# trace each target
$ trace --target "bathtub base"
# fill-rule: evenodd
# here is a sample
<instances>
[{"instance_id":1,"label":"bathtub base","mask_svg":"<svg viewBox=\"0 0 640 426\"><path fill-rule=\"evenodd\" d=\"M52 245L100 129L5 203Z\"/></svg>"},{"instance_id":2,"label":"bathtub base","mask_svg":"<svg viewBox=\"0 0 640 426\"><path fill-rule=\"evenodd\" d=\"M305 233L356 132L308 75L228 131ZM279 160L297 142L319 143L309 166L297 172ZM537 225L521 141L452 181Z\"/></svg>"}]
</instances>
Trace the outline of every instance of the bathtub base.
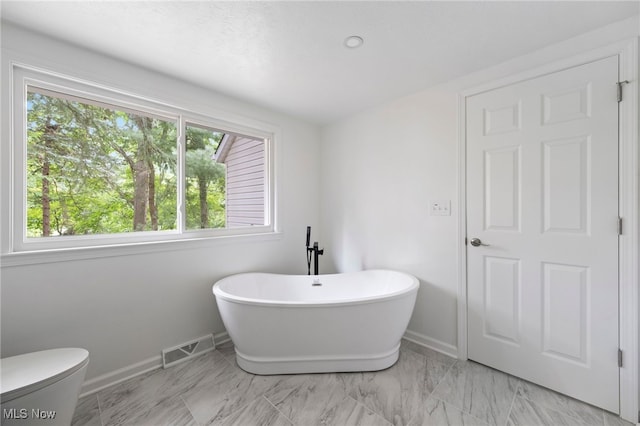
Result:
<instances>
[{"instance_id":1,"label":"bathtub base","mask_svg":"<svg viewBox=\"0 0 640 426\"><path fill-rule=\"evenodd\" d=\"M236 360L239 367L250 373L260 375L291 374L323 373L338 372L350 372L379 371L390 367L398 361L400 344L398 343L391 351L372 355L341 357L328 356L324 357L255 357L244 354L236 349Z\"/></svg>"}]
</instances>

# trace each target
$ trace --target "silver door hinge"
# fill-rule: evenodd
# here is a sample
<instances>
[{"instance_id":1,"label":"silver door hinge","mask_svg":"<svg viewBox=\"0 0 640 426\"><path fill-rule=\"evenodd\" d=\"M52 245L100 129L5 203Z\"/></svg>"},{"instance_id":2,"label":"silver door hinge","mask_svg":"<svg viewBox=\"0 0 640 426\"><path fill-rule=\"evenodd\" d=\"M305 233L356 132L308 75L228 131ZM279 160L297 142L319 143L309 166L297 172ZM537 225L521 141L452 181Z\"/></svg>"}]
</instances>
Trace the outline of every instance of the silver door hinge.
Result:
<instances>
[{"instance_id":1,"label":"silver door hinge","mask_svg":"<svg viewBox=\"0 0 640 426\"><path fill-rule=\"evenodd\" d=\"M621 349L618 349L618 367L622 368L623 366L623 353Z\"/></svg>"},{"instance_id":2,"label":"silver door hinge","mask_svg":"<svg viewBox=\"0 0 640 426\"><path fill-rule=\"evenodd\" d=\"M624 80L624 81L617 82L617 101L618 103L622 101L622 95L623 97L622 90L622 85L624 84L628 84L629 82L628 80Z\"/></svg>"},{"instance_id":3,"label":"silver door hinge","mask_svg":"<svg viewBox=\"0 0 640 426\"><path fill-rule=\"evenodd\" d=\"M623 233L623 221L621 217L619 217L618 220L618 235L622 235Z\"/></svg>"}]
</instances>

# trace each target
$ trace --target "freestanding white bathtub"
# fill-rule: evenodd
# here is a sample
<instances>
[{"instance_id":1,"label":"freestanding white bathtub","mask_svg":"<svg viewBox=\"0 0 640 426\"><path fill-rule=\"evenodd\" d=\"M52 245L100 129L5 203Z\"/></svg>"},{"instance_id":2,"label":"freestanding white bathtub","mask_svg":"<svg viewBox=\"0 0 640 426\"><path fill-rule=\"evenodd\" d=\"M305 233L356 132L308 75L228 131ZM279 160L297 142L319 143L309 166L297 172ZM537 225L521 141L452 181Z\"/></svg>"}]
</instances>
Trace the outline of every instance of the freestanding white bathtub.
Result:
<instances>
[{"instance_id":1,"label":"freestanding white bathtub","mask_svg":"<svg viewBox=\"0 0 640 426\"><path fill-rule=\"evenodd\" d=\"M255 374L283 374L382 370L397 362L401 338L405 331L413 310L419 285L417 278L404 273L386 270L369 270L360 272L316 276L257 273L246 273L230 276L215 283L213 290L223 322L235 346L237 363L242 369Z\"/></svg>"}]
</instances>

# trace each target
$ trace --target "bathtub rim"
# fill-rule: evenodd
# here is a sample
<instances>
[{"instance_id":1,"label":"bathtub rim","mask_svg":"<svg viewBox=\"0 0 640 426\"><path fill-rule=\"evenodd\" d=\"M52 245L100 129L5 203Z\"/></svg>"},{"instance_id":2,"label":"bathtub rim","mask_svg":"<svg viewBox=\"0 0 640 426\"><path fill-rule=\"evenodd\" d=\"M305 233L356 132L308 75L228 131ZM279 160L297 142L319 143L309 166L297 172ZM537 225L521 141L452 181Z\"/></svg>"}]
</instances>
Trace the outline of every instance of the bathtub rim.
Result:
<instances>
[{"instance_id":1,"label":"bathtub rim","mask_svg":"<svg viewBox=\"0 0 640 426\"><path fill-rule=\"evenodd\" d=\"M368 270L330 274L325 274L317 276L311 275L303 275L257 272L248 272L230 275L215 282L212 288L214 296L228 302L244 305L265 306L271 307L294 308L304 307L305 308L337 306L345 306L382 302L408 296L418 291L420 284L419 280L414 276L408 273L389 269L373 269ZM380 295L366 297L345 299L333 299L322 301L290 301L266 299L259 299L236 296L221 289L219 284L226 280L243 275L262 275L312 278L327 276L334 276L356 274L365 272L389 272L403 276L407 278L411 281L410 285L400 290Z\"/></svg>"}]
</instances>

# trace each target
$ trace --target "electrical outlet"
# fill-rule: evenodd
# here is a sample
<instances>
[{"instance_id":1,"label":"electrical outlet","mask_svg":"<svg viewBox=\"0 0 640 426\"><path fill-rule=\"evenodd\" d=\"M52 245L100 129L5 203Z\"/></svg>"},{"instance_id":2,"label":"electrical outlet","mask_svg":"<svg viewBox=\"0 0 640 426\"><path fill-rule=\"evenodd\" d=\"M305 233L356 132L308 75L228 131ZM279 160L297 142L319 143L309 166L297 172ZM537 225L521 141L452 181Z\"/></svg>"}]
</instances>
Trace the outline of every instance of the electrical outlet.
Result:
<instances>
[{"instance_id":1,"label":"electrical outlet","mask_svg":"<svg viewBox=\"0 0 640 426\"><path fill-rule=\"evenodd\" d=\"M451 216L451 200L432 200L430 203L430 215L435 216Z\"/></svg>"}]
</instances>

